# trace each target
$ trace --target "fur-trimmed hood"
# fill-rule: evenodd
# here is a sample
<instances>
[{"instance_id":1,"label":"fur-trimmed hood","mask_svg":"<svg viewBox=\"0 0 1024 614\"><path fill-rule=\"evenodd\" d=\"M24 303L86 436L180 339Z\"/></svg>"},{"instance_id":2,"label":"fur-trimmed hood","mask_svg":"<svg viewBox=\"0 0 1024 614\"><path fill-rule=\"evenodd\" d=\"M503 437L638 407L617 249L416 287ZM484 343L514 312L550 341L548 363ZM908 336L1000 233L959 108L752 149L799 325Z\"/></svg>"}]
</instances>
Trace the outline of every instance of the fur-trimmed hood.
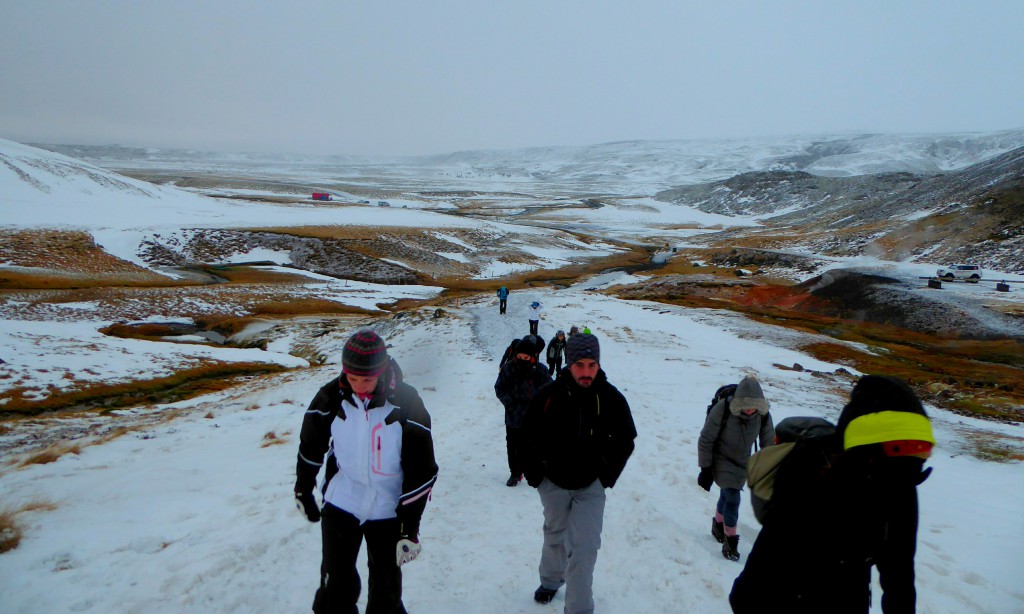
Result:
<instances>
[{"instance_id":1,"label":"fur-trimmed hood","mask_svg":"<svg viewBox=\"0 0 1024 614\"><path fill-rule=\"evenodd\" d=\"M756 378L749 376L744 378L739 383L729 405L730 412L734 415L740 415L741 411L752 409L756 410L759 414L764 415L768 413L769 408L769 404L763 393L760 383Z\"/></svg>"}]
</instances>

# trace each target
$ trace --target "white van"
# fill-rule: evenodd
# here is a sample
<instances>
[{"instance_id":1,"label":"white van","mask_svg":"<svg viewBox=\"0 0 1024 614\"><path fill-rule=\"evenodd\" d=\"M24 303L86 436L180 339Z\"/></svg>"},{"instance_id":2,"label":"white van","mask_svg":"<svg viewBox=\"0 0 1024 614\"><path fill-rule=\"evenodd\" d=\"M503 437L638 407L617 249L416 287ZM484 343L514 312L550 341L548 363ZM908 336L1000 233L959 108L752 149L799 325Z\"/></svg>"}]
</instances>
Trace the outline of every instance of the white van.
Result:
<instances>
[{"instance_id":1,"label":"white van","mask_svg":"<svg viewBox=\"0 0 1024 614\"><path fill-rule=\"evenodd\" d=\"M955 264L945 268L940 268L937 270L936 277L948 281L956 279L962 279L972 283L976 283L982 278L983 272L980 266L968 264Z\"/></svg>"}]
</instances>

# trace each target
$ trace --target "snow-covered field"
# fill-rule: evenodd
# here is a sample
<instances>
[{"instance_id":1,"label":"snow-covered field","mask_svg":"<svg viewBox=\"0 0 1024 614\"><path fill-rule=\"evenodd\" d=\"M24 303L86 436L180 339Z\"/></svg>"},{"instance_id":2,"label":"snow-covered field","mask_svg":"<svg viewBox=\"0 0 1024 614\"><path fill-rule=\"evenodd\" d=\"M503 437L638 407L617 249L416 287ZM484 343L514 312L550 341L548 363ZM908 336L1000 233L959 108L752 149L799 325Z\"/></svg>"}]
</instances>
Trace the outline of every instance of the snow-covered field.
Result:
<instances>
[{"instance_id":1,"label":"snow-covered field","mask_svg":"<svg viewBox=\"0 0 1024 614\"><path fill-rule=\"evenodd\" d=\"M556 291L513 292L506 316L499 316L495 299L485 296L448 310L448 317L385 325L391 349L432 414L440 477L422 524L423 556L405 568L405 603L414 612L534 613L543 609L532 601L541 541L541 507L536 493L527 485L507 489L502 408L492 393L498 356L510 339L527 332L525 305L534 298L546 305L540 333L547 338L573 324L589 326L602 342L602 366L630 402L639 432L636 451L608 501L603 544L594 581L599 612L728 612L726 596L740 566L724 559L707 529L716 496L696 486L696 444L707 401L716 386L755 372L762 378L776 420L799 413L836 418L848 380L778 369L798 361L808 369L830 374L836 367L751 336L737 334L728 315L612 299L577 287ZM26 535L18 548L0 556L0 588L6 612L299 612L308 609L318 578L320 532L294 510L291 498L298 428L308 399L338 370L336 351L331 365L264 378L247 387L178 404L185 417L70 454L51 464L3 469L0 484L7 508L48 501L55 509L20 514ZM985 463L959 452L955 439L963 419L932 408L939 446L930 463L936 470L920 489L922 511L917 563L920 612L1024 612L1022 591L1024 484L1018 464ZM740 551L745 557L758 529L744 496L740 525ZM261 447L270 431L282 444ZM132 356L110 355L110 362L132 361ZM813 538L801 547L813 557Z\"/></svg>"}]
</instances>

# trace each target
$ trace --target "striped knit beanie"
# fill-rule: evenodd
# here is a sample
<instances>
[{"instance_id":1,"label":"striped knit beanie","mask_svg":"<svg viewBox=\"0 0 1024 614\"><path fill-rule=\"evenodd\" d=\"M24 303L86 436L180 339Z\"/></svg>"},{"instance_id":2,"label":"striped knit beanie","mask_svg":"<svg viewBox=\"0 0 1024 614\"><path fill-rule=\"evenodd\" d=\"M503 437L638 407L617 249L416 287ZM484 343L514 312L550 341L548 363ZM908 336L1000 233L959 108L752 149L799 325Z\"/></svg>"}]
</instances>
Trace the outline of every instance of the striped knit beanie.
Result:
<instances>
[{"instance_id":1,"label":"striped knit beanie","mask_svg":"<svg viewBox=\"0 0 1024 614\"><path fill-rule=\"evenodd\" d=\"M573 336L567 341L565 351L567 364L571 365L581 359L593 359L600 364L600 352L599 343L597 337L591 334L586 333L582 333Z\"/></svg>"},{"instance_id":2,"label":"striped knit beanie","mask_svg":"<svg viewBox=\"0 0 1024 614\"><path fill-rule=\"evenodd\" d=\"M356 333L346 342L342 354L343 373L359 376L377 376L384 371L388 363L388 357L385 342L378 334L370 330L361 330Z\"/></svg>"}]
</instances>

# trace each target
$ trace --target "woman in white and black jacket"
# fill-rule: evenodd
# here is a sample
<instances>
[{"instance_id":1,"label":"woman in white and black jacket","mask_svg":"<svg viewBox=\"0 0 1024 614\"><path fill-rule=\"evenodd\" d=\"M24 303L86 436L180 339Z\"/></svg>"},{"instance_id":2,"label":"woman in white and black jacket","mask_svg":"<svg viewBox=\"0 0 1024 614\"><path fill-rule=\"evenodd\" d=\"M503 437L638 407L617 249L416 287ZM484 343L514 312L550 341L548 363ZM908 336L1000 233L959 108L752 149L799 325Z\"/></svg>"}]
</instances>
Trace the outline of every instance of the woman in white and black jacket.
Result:
<instances>
[{"instance_id":1,"label":"woman in white and black jacket","mask_svg":"<svg viewBox=\"0 0 1024 614\"><path fill-rule=\"evenodd\" d=\"M419 523L439 470L434 459L430 417L414 387L404 383L397 363L388 358L384 342L374 331L359 331L347 341L342 355L343 373L320 389L305 414L300 436L295 493L298 506L312 523L323 518L321 580L312 605L314 613L355 612L361 586L356 561L362 542L366 538L370 582L366 613L394 614L406 612L401 597L401 565L416 558L421 548L418 542ZM324 503L322 513L313 494L320 467L326 465L322 493Z\"/></svg>"}]
</instances>

